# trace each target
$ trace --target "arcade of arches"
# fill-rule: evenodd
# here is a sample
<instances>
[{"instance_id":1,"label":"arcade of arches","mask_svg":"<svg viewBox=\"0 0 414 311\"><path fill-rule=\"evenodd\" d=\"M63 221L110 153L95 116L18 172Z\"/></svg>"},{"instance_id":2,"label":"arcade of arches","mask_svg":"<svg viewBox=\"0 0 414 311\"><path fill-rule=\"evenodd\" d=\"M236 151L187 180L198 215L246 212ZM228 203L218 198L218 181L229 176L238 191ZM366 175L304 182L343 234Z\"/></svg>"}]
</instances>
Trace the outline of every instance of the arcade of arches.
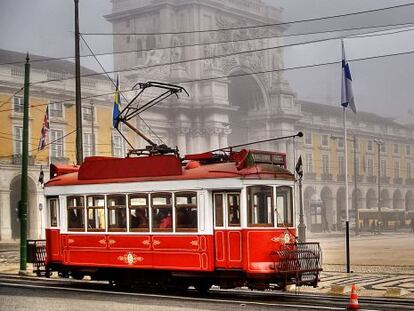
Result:
<instances>
[{"instance_id":1,"label":"arcade of arches","mask_svg":"<svg viewBox=\"0 0 414 311\"><path fill-rule=\"evenodd\" d=\"M331 187L325 186L319 189L317 187L305 185L303 194L306 223L308 229L314 232L337 230L343 230L346 212L345 195L345 187ZM399 189L382 189L380 201L381 203L381 218L385 223L385 228L394 229L408 224L412 213L414 216L414 190L403 191ZM378 220L378 204L377 189L370 188L366 189L360 188L355 191L351 186L349 198L349 214L351 227L355 225L356 210L359 210L360 224L361 229L368 229L372 222ZM365 219L362 215L372 215Z\"/></svg>"}]
</instances>

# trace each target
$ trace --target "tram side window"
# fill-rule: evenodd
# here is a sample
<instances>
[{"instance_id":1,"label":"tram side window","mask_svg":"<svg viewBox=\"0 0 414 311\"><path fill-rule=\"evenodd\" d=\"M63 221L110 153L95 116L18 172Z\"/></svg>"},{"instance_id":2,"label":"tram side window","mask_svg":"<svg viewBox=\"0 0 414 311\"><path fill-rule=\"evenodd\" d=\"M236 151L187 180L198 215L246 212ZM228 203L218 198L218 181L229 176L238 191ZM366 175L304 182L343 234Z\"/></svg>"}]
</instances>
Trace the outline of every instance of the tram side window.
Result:
<instances>
[{"instance_id":1,"label":"tram side window","mask_svg":"<svg viewBox=\"0 0 414 311\"><path fill-rule=\"evenodd\" d=\"M87 199L87 231L105 231L105 199L103 195L99 195L97 196L88 196Z\"/></svg>"},{"instance_id":2,"label":"tram side window","mask_svg":"<svg viewBox=\"0 0 414 311\"><path fill-rule=\"evenodd\" d=\"M109 231L127 231L126 224L126 196L117 194L118 195L107 195L108 221L108 225Z\"/></svg>"},{"instance_id":3,"label":"tram side window","mask_svg":"<svg viewBox=\"0 0 414 311\"><path fill-rule=\"evenodd\" d=\"M292 192L292 188L287 186L281 186L276 188L276 207L277 227L289 227L293 226L293 211Z\"/></svg>"},{"instance_id":4,"label":"tram side window","mask_svg":"<svg viewBox=\"0 0 414 311\"><path fill-rule=\"evenodd\" d=\"M67 217L68 231L84 231L84 197L82 196L71 196L67 198Z\"/></svg>"},{"instance_id":5,"label":"tram side window","mask_svg":"<svg viewBox=\"0 0 414 311\"><path fill-rule=\"evenodd\" d=\"M197 192L181 192L179 193L175 193L175 200L176 222L176 231L197 231Z\"/></svg>"},{"instance_id":6,"label":"tram side window","mask_svg":"<svg viewBox=\"0 0 414 311\"><path fill-rule=\"evenodd\" d=\"M228 226L233 226L237 227L240 226L240 194L229 193L228 195L227 193L228 205Z\"/></svg>"},{"instance_id":7,"label":"tram side window","mask_svg":"<svg viewBox=\"0 0 414 311\"><path fill-rule=\"evenodd\" d=\"M152 225L153 231L164 231L173 232L172 206L172 193L155 193L151 195L152 220Z\"/></svg>"},{"instance_id":8,"label":"tram side window","mask_svg":"<svg viewBox=\"0 0 414 311\"><path fill-rule=\"evenodd\" d=\"M218 227L223 227L224 225L224 216L223 218L224 206L223 207L224 199L223 201L224 194L219 193L221 194L214 194L215 218L215 226Z\"/></svg>"},{"instance_id":9,"label":"tram side window","mask_svg":"<svg viewBox=\"0 0 414 311\"><path fill-rule=\"evenodd\" d=\"M130 231L149 231L149 203L147 194L133 194L129 196L129 211L130 227Z\"/></svg>"},{"instance_id":10,"label":"tram side window","mask_svg":"<svg viewBox=\"0 0 414 311\"><path fill-rule=\"evenodd\" d=\"M48 200L49 216L50 227L58 227L58 214L59 204L58 198L51 198Z\"/></svg>"},{"instance_id":11,"label":"tram side window","mask_svg":"<svg viewBox=\"0 0 414 311\"><path fill-rule=\"evenodd\" d=\"M273 226L273 188L269 186L252 186L247 188L248 217L248 226Z\"/></svg>"}]
</instances>

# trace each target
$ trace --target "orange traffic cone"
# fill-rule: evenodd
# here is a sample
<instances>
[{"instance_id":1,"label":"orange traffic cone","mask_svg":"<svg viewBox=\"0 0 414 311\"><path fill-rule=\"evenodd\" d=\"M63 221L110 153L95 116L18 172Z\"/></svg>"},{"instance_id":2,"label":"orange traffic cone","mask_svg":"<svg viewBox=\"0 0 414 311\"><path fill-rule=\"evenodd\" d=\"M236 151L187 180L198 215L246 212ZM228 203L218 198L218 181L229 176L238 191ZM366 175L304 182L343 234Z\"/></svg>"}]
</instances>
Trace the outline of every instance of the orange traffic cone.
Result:
<instances>
[{"instance_id":1,"label":"orange traffic cone","mask_svg":"<svg viewBox=\"0 0 414 311\"><path fill-rule=\"evenodd\" d=\"M348 306L347 305L347 310L359 310L360 308L358 301L358 295L356 291L356 287L353 283L350 295L350 302Z\"/></svg>"}]
</instances>

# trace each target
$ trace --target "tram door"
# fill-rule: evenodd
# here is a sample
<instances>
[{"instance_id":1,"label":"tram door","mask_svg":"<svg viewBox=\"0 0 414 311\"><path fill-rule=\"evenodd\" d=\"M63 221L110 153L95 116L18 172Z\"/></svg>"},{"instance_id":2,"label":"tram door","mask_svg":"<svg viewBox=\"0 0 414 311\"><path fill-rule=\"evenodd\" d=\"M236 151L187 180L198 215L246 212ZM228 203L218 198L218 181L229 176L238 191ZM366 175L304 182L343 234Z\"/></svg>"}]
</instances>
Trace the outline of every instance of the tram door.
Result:
<instances>
[{"instance_id":1,"label":"tram door","mask_svg":"<svg viewBox=\"0 0 414 311\"><path fill-rule=\"evenodd\" d=\"M214 219L215 231L214 235L215 241L215 264L217 268L242 268L242 235L240 219L241 215L240 210L240 192L224 192L222 193L213 193L214 211Z\"/></svg>"}]
</instances>

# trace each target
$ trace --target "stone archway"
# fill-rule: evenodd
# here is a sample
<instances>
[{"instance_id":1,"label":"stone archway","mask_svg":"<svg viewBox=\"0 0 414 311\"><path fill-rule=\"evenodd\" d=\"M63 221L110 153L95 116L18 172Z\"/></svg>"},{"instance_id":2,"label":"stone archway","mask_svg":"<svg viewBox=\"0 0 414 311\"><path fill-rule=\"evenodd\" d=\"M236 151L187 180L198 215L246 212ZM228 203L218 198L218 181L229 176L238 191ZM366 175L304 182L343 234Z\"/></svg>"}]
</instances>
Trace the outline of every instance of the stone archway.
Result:
<instances>
[{"instance_id":1,"label":"stone archway","mask_svg":"<svg viewBox=\"0 0 414 311\"><path fill-rule=\"evenodd\" d=\"M355 189L353 189L352 192L352 200L351 205L350 205L352 210L356 211L356 207L357 207L358 210L363 208L362 195L362 193L360 189L357 189L355 195ZM355 205L356 203L356 206Z\"/></svg>"},{"instance_id":2,"label":"stone archway","mask_svg":"<svg viewBox=\"0 0 414 311\"><path fill-rule=\"evenodd\" d=\"M369 209L373 208L378 206L378 201L375 190L373 190L372 188L368 190L366 196L366 207Z\"/></svg>"},{"instance_id":3,"label":"stone archway","mask_svg":"<svg viewBox=\"0 0 414 311\"><path fill-rule=\"evenodd\" d=\"M11 233L12 239L20 239L20 226L18 218L18 203L20 199L21 195L21 175L17 175L19 176L14 177L10 184L10 209ZM36 236L38 219L37 198L36 193L37 191L35 182L28 176L28 200L27 223L27 234L28 238L35 238Z\"/></svg>"},{"instance_id":4,"label":"stone archway","mask_svg":"<svg viewBox=\"0 0 414 311\"><path fill-rule=\"evenodd\" d=\"M404 209L403 203L403 197L401 191L398 189L394 191L393 196L393 203L392 205L393 209L397 209L401 210Z\"/></svg>"},{"instance_id":5,"label":"stone archway","mask_svg":"<svg viewBox=\"0 0 414 311\"><path fill-rule=\"evenodd\" d=\"M391 208L391 200L388 189L383 189L381 190L381 194L380 201L381 207Z\"/></svg>"},{"instance_id":6,"label":"stone archway","mask_svg":"<svg viewBox=\"0 0 414 311\"><path fill-rule=\"evenodd\" d=\"M338 229L343 229L342 226L343 224L341 223L345 220L346 208L345 189L346 188L342 187L338 189L336 197L337 209L337 223Z\"/></svg>"},{"instance_id":7,"label":"stone archway","mask_svg":"<svg viewBox=\"0 0 414 311\"><path fill-rule=\"evenodd\" d=\"M229 145L236 145L259 139L266 138L262 135L267 132L266 127L266 119L263 115L263 112L267 110L267 104L266 95L258 80L252 75L242 76L250 71L246 69L235 69L228 72L230 82L228 86L228 96L230 104L236 111L229 112L229 121L231 132L228 136L228 141ZM255 148L266 148L267 146L256 145ZM256 136L259 132L260 137Z\"/></svg>"},{"instance_id":8,"label":"stone archway","mask_svg":"<svg viewBox=\"0 0 414 311\"><path fill-rule=\"evenodd\" d=\"M414 194L412 190L408 190L405 196L405 210L408 211L414 211Z\"/></svg>"},{"instance_id":9,"label":"stone archway","mask_svg":"<svg viewBox=\"0 0 414 311\"><path fill-rule=\"evenodd\" d=\"M312 196L316 193L315 189L311 186L309 186L305 188L303 195L303 199L305 218L305 222L307 226L308 230L310 230L310 216L311 218L310 204Z\"/></svg>"},{"instance_id":10,"label":"stone archway","mask_svg":"<svg viewBox=\"0 0 414 311\"><path fill-rule=\"evenodd\" d=\"M332 192L328 187L324 187L321 191L321 195L320 196L323 203L322 208L321 214L322 220L322 231L330 231L330 229L334 222L333 216L334 212L333 207L333 199Z\"/></svg>"}]
</instances>

